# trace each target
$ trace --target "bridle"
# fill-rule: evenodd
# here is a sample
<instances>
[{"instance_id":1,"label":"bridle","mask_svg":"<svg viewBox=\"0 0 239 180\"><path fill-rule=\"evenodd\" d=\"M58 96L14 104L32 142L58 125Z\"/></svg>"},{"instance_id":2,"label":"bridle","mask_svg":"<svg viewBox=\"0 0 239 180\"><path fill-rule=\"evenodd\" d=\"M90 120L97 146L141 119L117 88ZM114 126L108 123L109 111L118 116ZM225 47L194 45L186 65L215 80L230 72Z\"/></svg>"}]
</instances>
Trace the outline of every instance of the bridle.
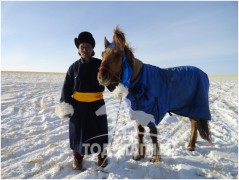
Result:
<instances>
[{"instance_id":1,"label":"bridle","mask_svg":"<svg viewBox=\"0 0 239 180\"><path fill-rule=\"evenodd\" d=\"M127 61L126 55L124 51L123 49L122 51L122 49L118 47L121 51L123 55L122 60L122 65L121 70L119 75L116 75L113 71L101 64L100 68L98 69L100 70L98 71L103 70L107 71L110 75L112 75L110 80L114 77L121 83L126 87L129 87L130 83L130 80L132 76L133 72L133 71L128 62ZM110 44L106 47L109 48L115 48L115 45L114 44Z\"/></svg>"},{"instance_id":2,"label":"bridle","mask_svg":"<svg viewBox=\"0 0 239 180\"><path fill-rule=\"evenodd\" d=\"M121 81L121 80L122 66L119 74L120 75L115 74L113 71L106 67L101 64L99 70L99 71L103 70L107 71L110 75L112 75L111 79L110 79L111 81L112 77L115 77L120 83ZM109 48L113 48L116 46L114 44L110 44L106 47ZM123 53L123 58L126 58L125 55L124 51L122 51Z\"/></svg>"},{"instance_id":3,"label":"bridle","mask_svg":"<svg viewBox=\"0 0 239 180\"><path fill-rule=\"evenodd\" d=\"M120 75L117 75L112 71L108 68L102 65L101 65L99 69L99 71L104 70L106 71L114 77L120 82L121 82L120 76L121 74L120 72ZM110 81L112 79L111 77ZM122 71L122 70L121 69L121 71Z\"/></svg>"}]
</instances>

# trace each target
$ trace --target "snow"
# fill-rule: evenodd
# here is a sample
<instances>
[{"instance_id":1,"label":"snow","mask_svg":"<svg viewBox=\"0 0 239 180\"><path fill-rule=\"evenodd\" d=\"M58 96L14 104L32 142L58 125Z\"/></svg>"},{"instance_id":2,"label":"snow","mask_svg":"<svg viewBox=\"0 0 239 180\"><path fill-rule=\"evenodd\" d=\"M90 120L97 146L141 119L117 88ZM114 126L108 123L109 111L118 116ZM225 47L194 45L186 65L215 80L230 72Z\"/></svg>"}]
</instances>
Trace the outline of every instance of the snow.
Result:
<instances>
[{"instance_id":1,"label":"snow","mask_svg":"<svg viewBox=\"0 0 239 180\"><path fill-rule=\"evenodd\" d=\"M104 93L108 118L109 134L109 143L114 137L112 146L109 151L109 165L102 171L97 171L98 166L96 165L97 155L92 155L84 157L84 167L88 169L82 172L71 170L72 153L69 147L68 132L68 120L61 120L54 114L55 108L59 101L62 86L65 74L2 72L1 77L1 178L29 178L80 179L84 178L99 179L127 178L150 179L176 179L181 178L188 179L205 179L209 178L224 179L238 179L238 82L237 77L219 76L211 76L210 96L210 106L212 117L210 124L212 134L213 146L199 137L198 140L196 151L192 152L185 150L189 140L190 130L190 125L188 119L183 117L166 115L162 122L158 125L160 149L162 160L160 163L154 163L148 162L152 153L152 144L148 132L148 127L145 137L145 141L147 148L147 153L145 158L141 161L134 161L132 157L137 145L136 122L129 118L127 105L123 101L120 105L120 99L113 99L113 94L106 90ZM116 121L117 127L115 132Z\"/></svg>"}]
</instances>

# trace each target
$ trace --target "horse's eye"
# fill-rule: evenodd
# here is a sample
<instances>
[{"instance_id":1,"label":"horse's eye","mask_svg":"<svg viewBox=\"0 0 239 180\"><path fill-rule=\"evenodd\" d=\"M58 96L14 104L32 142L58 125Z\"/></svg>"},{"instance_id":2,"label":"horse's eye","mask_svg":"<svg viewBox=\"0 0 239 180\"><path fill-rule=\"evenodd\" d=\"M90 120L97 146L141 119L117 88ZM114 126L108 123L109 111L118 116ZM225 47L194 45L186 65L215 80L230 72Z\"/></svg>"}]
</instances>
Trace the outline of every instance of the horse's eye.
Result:
<instances>
[{"instance_id":1,"label":"horse's eye","mask_svg":"<svg viewBox=\"0 0 239 180\"><path fill-rule=\"evenodd\" d=\"M120 52L116 52L115 54L115 58L119 58L121 56Z\"/></svg>"}]
</instances>

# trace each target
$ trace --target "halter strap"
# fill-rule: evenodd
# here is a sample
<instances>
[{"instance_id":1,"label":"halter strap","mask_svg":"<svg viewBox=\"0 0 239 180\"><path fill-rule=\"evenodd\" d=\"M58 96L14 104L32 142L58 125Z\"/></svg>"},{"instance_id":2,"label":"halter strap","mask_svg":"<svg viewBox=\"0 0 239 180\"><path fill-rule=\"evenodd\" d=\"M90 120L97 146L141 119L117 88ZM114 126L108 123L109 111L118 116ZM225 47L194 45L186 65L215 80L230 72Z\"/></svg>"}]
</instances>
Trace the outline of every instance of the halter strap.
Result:
<instances>
[{"instance_id":1,"label":"halter strap","mask_svg":"<svg viewBox=\"0 0 239 180\"><path fill-rule=\"evenodd\" d=\"M121 80L119 76L115 75L115 73L110 70L111 69L104 67L106 66L100 66L99 71L102 70L102 69L107 71L108 72L118 80L121 82Z\"/></svg>"},{"instance_id":2,"label":"halter strap","mask_svg":"<svg viewBox=\"0 0 239 180\"><path fill-rule=\"evenodd\" d=\"M132 76L133 72L133 71L128 62L126 58L125 52L120 48L119 48L122 52L123 53L122 62L123 66L122 69L121 82L124 86L129 87L130 83L130 80ZM115 48L115 45L112 43L108 45L107 48ZM106 68L108 72L113 72L107 68L103 67L102 68L106 70ZM111 73L114 77L118 77L119 81L120 79L121 78L115 75L113 74L115 73Z\"/></svg>"},{"instance_id":3,"label":"halter strap","mask_svg":"<svg viewBox=\"0 0 239 180\"><path fill-rule=\"evenodd\" d=\"M108 45L107 48L115 48L115 45L112 43Z\"/></svg>"}]
</instances>

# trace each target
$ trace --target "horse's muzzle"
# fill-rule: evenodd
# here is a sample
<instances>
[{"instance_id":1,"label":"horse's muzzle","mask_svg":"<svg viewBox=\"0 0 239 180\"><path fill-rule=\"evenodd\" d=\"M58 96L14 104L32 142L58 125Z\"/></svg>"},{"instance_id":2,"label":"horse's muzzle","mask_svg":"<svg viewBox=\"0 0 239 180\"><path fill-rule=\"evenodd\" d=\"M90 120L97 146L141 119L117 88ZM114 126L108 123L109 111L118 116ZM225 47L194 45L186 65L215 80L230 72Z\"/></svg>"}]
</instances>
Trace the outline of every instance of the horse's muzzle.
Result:
<instances>
[{"instance_id":1,"label":"horse's muzzle","mask_svg":"<svg viewBox=\"0 0 239 180\"><path fill-rule=\"evenodd\" d=\"M112 83L110 83L110 78L109 74L105 73L103 73L99 72L97 77L98 79L99 84L103 86L108 86Z\"/></svg>"}]
</instances>

